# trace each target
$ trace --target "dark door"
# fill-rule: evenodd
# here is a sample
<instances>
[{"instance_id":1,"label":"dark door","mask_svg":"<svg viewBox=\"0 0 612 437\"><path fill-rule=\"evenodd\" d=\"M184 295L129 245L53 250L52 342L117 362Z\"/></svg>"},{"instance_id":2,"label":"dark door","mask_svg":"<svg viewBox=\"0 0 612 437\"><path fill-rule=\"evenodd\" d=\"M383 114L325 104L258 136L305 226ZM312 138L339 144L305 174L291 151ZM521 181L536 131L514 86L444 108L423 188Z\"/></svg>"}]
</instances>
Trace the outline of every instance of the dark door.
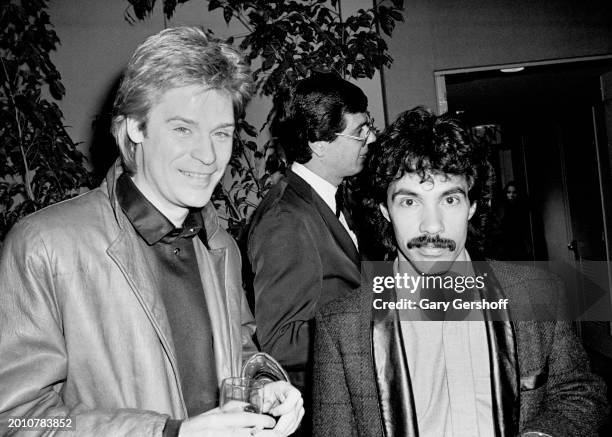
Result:
<instances>
[{"instance_id":1,"label":"dark door","mask_svg":"<svg viewBox=\"0 0 612 437\"><path fill-rule=\"evenodd\" d=\"M590 180L597 178L599 193L599 202L592 196L581 196L588 199L591 207L583 212L572 213L572 222L577 262L586 284L597 284L607 286L607 296L599 304L611 307L611 275L609 263L610 259L610 239L612 228L611 166L612 126L612 71L601 76L602 102L592 107L593 138L589 160L596 160ZM612 357L612 324L608 321L590 321L581 324L581 334L586 345L591 349L608 357ZM587 204L580 200L580 191L570 190L570 204L586 208ZM581 159L572 153L569 159ZM573 171L568 171L568 176L573 175ZM585 177L584 172L577 172ZM586 288L585 293L591 291Z\"/></svg>"}]
</instances>

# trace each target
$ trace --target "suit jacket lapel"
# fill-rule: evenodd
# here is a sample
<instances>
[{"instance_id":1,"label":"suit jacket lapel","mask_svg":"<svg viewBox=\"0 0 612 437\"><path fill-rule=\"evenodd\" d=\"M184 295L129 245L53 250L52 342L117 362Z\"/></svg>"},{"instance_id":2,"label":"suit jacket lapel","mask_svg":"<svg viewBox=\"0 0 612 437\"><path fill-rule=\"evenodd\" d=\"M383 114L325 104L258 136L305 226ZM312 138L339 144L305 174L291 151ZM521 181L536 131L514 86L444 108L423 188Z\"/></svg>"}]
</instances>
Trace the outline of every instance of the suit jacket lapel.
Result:
<instances>
[{"instance_id":1,"label":"suit jacket lapel","mask_svg":"<svg viewBox=\"0 0 612 437\"><path fill-rule=\"evenodd\" d=\"M360 256L349 234L329 207L307 182L290 170L287 173L288 183L295 189L297 193L309 203L313 205L326 223L332 234L339 245L355 264L360 268Z\"/></svg>"},{"instance_id":2,"label":"suit jacket lapel","mask_svg":"<svg viewBox=\"0 0 612 437\"><path fill-rule=\"evenodd\" d=\"M520 404L519 393L519 383L520 375L518 367L518 358L516 340L513 324L509 321L492 321L487 311L484 312L491 370L492 406L496 437L508 437L515 436L518 432ZM483 275L487 277L486 288L483 293L489 301L504 298L503 290L489 266L483 262L475 262L474 267L477 275ZM505 320L510 320L509 314L506 314Z\"/></svg>"},{"instance_id":3,"label":"suit jacket lapel","mask_svg":"<svg viewBox=\"0 0 612 437\"><path fill-rule=\"evenodd\" d=\"M418 425L409 372L397 311L387 310L372 310L372 295L364 292L365 296L364 301L364 317L372 317L372 349L375 374L378 391L380 408L386 437L401 436L414 437L418 436ZM395 301L395 291L392 289L375 296L386 301ZM370 276L370 271L365 271L363 275Z\"/></svg>"}]
</instances>

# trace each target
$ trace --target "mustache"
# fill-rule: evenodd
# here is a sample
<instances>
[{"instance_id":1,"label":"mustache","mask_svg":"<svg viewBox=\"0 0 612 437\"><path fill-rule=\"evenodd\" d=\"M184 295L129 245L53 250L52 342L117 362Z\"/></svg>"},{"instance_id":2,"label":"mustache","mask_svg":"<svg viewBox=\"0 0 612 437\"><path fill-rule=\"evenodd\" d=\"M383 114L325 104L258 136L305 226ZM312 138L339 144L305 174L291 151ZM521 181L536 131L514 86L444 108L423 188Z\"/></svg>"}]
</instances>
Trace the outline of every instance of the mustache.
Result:
<instances>
[{"instance_id":1,"label":"mustache","mask_svg":"<svg viewBox=\"0 0 612 437\"><path fill-rule=\"evenodd\" d=\"M442 238L438 235L424 235L426 234L416 237L407 242L407 249L419 248L423 246L427 246L431 245L436 248L447 249L451 252L455 250L456 246L456 242L450 239Z\"/></svg>"}]
</instances>

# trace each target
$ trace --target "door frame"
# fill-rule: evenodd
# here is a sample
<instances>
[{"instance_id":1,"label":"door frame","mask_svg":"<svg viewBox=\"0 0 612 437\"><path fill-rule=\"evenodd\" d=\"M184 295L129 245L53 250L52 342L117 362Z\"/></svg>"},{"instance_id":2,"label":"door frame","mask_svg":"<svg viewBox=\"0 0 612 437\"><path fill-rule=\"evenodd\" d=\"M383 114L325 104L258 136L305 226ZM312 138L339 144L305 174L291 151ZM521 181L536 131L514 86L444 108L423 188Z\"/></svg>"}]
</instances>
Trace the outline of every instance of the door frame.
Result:
<instances>
[{"instance_id":1,"label":"door frame","mask_svg":"<svg viewBox=\"0 0 612 437\"><path fill-rule=\"evenodd\" d=\"M536 67L580 63L587 63L591 61L601 61L612 60L612 54L603 55L543 60L513 63L460 68L444 69L434 71L436 106L437 113L442 114L448 111L448 105L446 84L447 76L470 73L499 70L503 69ZM605 185L604 176L602 172L602 160L600 147L605 147L600 140L598 129L605 130L606 126L599 126L594 107L592 113L595 145L598 168L598 174L602 211L606 255L608 260L612 263L612 226L608 227L607 217L612 213L612 204L606 204L604 185ZM567 181L564 173L562 183L566 230L568 237L572 237L571 220L568 201ZM610 161L609 166L612 173L612 132L608 132L608 150ZM612 275L611 266L608 265L608 282L610 298L612 308ZM609 84L607 88L601 85L602 101L604 100L604 92L608 92L608 99L612 99L612 88ZM608 331L612 337L612 323L609 323ZM562 162L562 172L566 172L566 163ZM564 160L564 151L560 149L560 158ZM568 258L572 255L568 252ZM609 185L612 186L612 180ZM528 175L526 171L527 180Z\"/></svg>"},{"instance_id":2,"label":"door frame","mask_svg":"<svg viewBox=\"0 0 612 437\"><path fill-rule=\"evenodd\" d=\"M597 55L595 56L589 56L532 61L504 64L499 64L482 66L458 68L448 69L434 70L434 77L436 96L436 109L438 114L442 114L448 111L448 106L446 90L446 76L456 74L460 74L495 70L519 68L525 68L537 66L547 66L559 64L568 64L582 62L606 60L612 59L612 55Z\"/></svg>"}]
</instances>

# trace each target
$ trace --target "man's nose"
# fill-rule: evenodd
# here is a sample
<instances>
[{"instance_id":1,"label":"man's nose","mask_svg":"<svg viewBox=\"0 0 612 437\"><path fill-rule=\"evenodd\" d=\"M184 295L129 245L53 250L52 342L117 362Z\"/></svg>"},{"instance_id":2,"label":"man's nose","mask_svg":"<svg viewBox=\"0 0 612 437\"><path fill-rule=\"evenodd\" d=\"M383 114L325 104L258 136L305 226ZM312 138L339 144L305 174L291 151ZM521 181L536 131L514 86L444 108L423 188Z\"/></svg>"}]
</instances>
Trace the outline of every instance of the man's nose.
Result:
<instances>
[{"instance_id":1,"label":"man's nose","mask_svg":"<svg viewBox=\"0 0 612 437\"><path fill-rule=\"evenodd\" d=\"M444 227L441 214L439 210L437 205L435 206L429 206L424 209L421 219L419 230L422 233L433 235L442 233L444 231Z\"/></svg>"},{"instance_id":2,"label":"man's nose","mask_svg":"<svg viewBox=\"0 0 612 437\"><path fill-rule=\"evenodd\" d=\"M196 159L207 165L214 163L216 160L216 154L211 140L208 136L204 136L197 139L192 147L191 156Z\"/></svg>"}]
</instances>

